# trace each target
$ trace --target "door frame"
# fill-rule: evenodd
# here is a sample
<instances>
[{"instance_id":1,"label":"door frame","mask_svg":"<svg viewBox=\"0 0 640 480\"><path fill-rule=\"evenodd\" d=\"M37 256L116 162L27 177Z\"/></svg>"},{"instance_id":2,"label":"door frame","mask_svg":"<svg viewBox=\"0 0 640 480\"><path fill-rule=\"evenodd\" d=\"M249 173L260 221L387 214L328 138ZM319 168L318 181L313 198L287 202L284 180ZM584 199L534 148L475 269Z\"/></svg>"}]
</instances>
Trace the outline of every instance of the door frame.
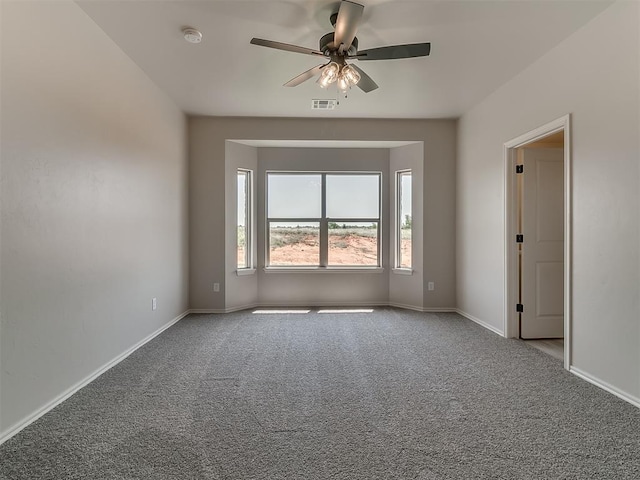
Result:
<instances>
[{"instance_id":1,"label":"door frame","mask_svg":"<svg viewBox=\"0 0 640 480\"><path fill-rule=\"evenodd\" d=\"M564 242L563 250L564 256L564 295L564 367L568 370L571 365L572 324L571 285L572 260L571 251L572 240L571 221L571 213L572 209L571 200L571 118L568 114L506 142L503 147L504 169L504 176L505 254L505 270L504 275L505 283L504 326L505 338L518 338L520 326L517 312L515 307L518 302L518 276L517 245L515 241L517 231L517 193L515 167L517 159L517 149L542 138L562 130L564 134Z\"/></svg>"}]
</instances>

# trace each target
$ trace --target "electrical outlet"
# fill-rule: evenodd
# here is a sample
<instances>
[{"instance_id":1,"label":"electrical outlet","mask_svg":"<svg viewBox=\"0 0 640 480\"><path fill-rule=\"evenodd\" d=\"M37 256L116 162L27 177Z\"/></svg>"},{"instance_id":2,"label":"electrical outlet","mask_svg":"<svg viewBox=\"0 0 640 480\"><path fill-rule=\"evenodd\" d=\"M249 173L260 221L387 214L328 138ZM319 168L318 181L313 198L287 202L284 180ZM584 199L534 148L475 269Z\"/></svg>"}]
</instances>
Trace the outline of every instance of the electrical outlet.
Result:
<instances>
[{"instance_id":1,"label":"electrical outlet","mask_svg":"<svg viewBox=\"0 0 640 480\"><path fill-rule=\"evenodd\" d=\"M157 308L157 300L154 296L154 298L152 298L152 309L154 312Z\"/></svg>"},{"instance_id":2,"label":"electrical outlet","mask_svg":"<svg viewBox=\"0 0 640 480\"><path fill-rule=\"evenodd\" d=\"M214 283L213 286L213 291L215 292L219 292L220 290L220 284L218 283Z\"/></svg>"},{"instance_id":3,"label":"electrical outlet","mask_svg":"<svg viewBox=\"0 0 640 480\"><path fill-rule=\"evenodd\" d=\"M433 282L428 282L428 290L430 291L434 291L435 289L435 283Z\"/></svg>"}]
</instances>

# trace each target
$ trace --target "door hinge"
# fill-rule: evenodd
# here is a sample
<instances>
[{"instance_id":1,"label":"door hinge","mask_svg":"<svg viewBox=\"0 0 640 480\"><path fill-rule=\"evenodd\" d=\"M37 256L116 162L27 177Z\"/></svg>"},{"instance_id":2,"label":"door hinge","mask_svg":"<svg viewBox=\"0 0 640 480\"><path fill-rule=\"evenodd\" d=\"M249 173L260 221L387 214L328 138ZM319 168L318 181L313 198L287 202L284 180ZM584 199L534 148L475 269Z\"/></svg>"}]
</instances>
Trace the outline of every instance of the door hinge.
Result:
<instances>
[{"instance_id":1,"label":"door hinge","mask_svg":"<svg viewBox=\"0 0 640 480\"><path fill-rule=\"evenodd\" d=\"M521 313L523 312L523 304L517 304L516 307L516 312Z\"/></svg>"},{"instance_id":2,"label":"door hinge","mask_svg":"<svg viewBox=\"0 0 640 480\"><path fill-rule=\"evenodd\" d=\"M519 174L523 173L524 165L520 164L521 165L516 165L516 173Z\"/></svg>"},{"instance_id":3,"label":"door hinge","mask_svg":"<svg viewBox=\"0 0 640 480\"><path fill-rule=\"evenodd\" d=\"M523 234L516 234L516 243L523 243Z\"/></svg>"}]
</instances>

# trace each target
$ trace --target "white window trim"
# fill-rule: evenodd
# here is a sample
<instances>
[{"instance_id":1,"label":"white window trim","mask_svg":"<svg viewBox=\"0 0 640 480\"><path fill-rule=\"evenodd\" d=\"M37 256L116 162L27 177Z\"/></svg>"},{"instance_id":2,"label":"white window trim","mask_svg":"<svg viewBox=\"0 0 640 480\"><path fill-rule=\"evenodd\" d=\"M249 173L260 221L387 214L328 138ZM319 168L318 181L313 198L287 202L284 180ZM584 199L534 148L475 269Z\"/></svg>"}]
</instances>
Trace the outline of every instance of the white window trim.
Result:
<instances>
[{"instance_id":1,"label":"white window trim","mask_svg":"<svg viewBox=\"0 0 640 480\"><path fill-rule=\"evenodd\" d=\"M392 273L399 275L413 275L414 271L413 269L409 268L392 268Z\"/></svg>"},{"instance_id":2,"label":"white window trim","mask_svg":"<svg viewBox=\"0 0 640 480\"><path fill-rule=\"evenodd\" d=\"M237 277L238 276L245 276L252 275L256 274L257 270L254 268L240 268L236 270Z\"/></svg>"},{"instance_id":3,"label":"white window trim","mask_svg":"<svg viewBox=\"0 0 640 480\"><path fill-rule=\"evenodd\" d=\"M382 246L382 198L383 194L382 185L383 174L379 171L302 171L270 170L265 172L265 200L264 204L265 212L265 272L299 272L304 271L311 272L337 273L341 271L352 272L362 272L367 271L372 272L383 271ZM321 175L321 218L287 218L269 217L268 206L269 193L268 180L270 174L295 175ZM326 216L326 175L378 175L378 217L374 219L370 218L330 218ZM319 265L270 265L270 226L271 222L312 222L319 223L319 241L320 245L319 258ZM366 222L377 223L377 265L366 266L358 265L328 265L328 223L334 223Z\"/></svg>"},{"instance_id":4,"label":"white window trim","mask_svg":"<svg viewBox=\"0 0 640 480\"><path fill-rule=\"evenodd\" d=\"M383 267L367 266L339 266L317 267L299 266L301 267L289 266L270 266L263 269L265 273L306 273L341 274L345 273L370 274L374 274L383 273L385 269Z\"/></svg>"},{"instance_id":5,"label":"white window trim","mask_svg":"<svg viewBox=\"0 0 640 480\"><path fill-rule=\"evenodd\" d=\"M253 256L254 246L254 240L255 236L253 226L254 207L253 206L253 190L254 186L253 177L253 170L242 168L238 168L236 173L243 173L247 175L247 180L245 188L245 248L245 259L246 267L238 267L236 259L236 271L238 276L255 274L254 254ZM236 250L237 248L237 221L236 217ZM238 196L236 191L236 201Z\"/></svg>"},{"instance_id":6,"label":"white window trim","mask_svg":"<svg viewBox=\"0 0 640 480\"><path fill-rule=\"evenodd\" d=\"M413 174L412 169L403 169L395 171L395 194L394 217L395 221L394 230L395 245L393 263L394 266L392 270L395 273L406 275L411 275L413 271L413 253L411 260L411 266L407 267L401 267L401 252L402 240L401 235L402 215L401 208L402 204L401 199L402 192L401 183L402 175L407 173L411 174L411 179L413 184ZM411 230L411 238L412 254L413 252L413 227Z\"/></svg>"}]
</instances>

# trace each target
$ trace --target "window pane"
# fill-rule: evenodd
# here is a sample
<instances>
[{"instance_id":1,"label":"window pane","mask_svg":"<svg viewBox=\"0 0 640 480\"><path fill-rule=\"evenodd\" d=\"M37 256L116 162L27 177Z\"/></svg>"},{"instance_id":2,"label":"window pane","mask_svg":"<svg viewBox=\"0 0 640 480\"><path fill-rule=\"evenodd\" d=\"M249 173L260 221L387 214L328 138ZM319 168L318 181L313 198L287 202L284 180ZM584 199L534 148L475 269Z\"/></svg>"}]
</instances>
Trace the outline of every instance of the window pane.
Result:
<instances>
[{"instance_id":1,"label":"window pane","mask_svg":"<svg viewBox=\"0 0 640 480\"><path fill-rule=\"evenodd\" d=\"M403 268L411 268L412 242L412 226L411 203L411 183L412 179L411 172L401 172L398 176L398 186L399 190L398 197L399 201L398 216L399 235L398 241L399 245L398 254L398 267Z\"/></svg>"},{"instance_id":2,"label":"window pane","mask_svg":"<svg viewBox=\"0 0 640 480\"><path fill-rule=\"evenodd\" d=\"M378 174L366 174L354 175L351 174L347 175L327 175L326 180L327 218L366 218L379 219L379 199L380 177Z\"/></svg>"},{"instance_id":3,"label":"window pane","mask_svg":"<svg viewBox=\"0 0 640 480\"><path fill-rule=\"evenodd\" d=\"M319 222L309 222L305 223L290 222L286 223L269 223L269 264L272 266L318 266L320 261L320 245L319 237L320 227Z\"/></svg>"},{"instance_id":4,"label":"window pane","mask_svg":"<svg viewBox=\"0 0 640 480\"><path fill-rule=\"evenodd\" d=\"M248 232L249 206L249 172L245 171L238 171L237 178L237 268L248 268L249 264L248 260L249 256L249 230Z\"/></svg>"},{"instance_id":5,"label":"window pane","mask_svg":"<svg viewBox=\"0 0 640 480\"><path fill-rule=\"evenodd\" d=\"M329 266L343 265L356 266L378 266L378 222L365 223L341 223L329 222L328 229L328 262Z\"/></svg>"},{"instance_id":6,"label":"window pane","mask_svg":"<svg viewBox=\"0 0 640 480\"><path fill-rule=\"evenodd\" d=\"M321 218L321 175L297 174L268 174L268 218Z\"/></svg>"}]
</instances>

